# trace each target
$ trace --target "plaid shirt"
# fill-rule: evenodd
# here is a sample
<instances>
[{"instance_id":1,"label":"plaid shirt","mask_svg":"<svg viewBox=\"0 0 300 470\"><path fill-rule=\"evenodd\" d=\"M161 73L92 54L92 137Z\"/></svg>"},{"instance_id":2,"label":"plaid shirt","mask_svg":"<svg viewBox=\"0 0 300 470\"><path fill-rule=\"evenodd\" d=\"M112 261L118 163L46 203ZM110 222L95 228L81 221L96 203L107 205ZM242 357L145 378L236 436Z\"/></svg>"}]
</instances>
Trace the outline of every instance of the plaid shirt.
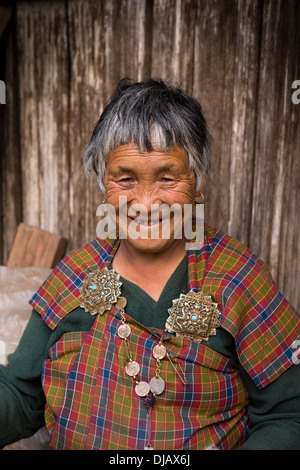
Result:
<instances>
[{"instance_id":1,"label":"plaid shirt","mask_svg":"<svg viewBox=\"0 0 300 470\"><path fill-rule=\"evenodd\" d=\"M143 449L146 442L147 409L135 393L132 380L124 371L124 342L116 335L121 316L117 308L113 308L102 316L98 315L90 332L67 332L49 351L50 358L44 363L42 379L47 403L45 413L46 424L52 438L51 445L58 449ZM251 251L227 235L206 226L204 246L198 251L190 251L188 255L189 278L188 289L201 289L205 295L210 295L218 303L221 314L221 326L234 337L239 360L257 386L262 389L292 365L293 341L299 336L299 320L295 312L275 286L266 267ZM248 394L239 374L238 367L226 357L206 346L183 338L177 338L170 335L165 344L175 359L185 370L190 384L184 385L175 373L172 365L166 358L162 363L162 373L167 386L165 392L157 397L152 413L152 444L155 449L203 449L212 446L222 449L235 449L245 440L248 432L247 415ZM80 250L67 255L59 264L31 300L32 307L40 313L51 330L70 312L79 306L78 296L83 281L92 270L109 266L120 242L96 239ZM154 375L156 365L151 353L162 331L145 328L126 314L132 333L130 338L132 355L141 366L140 379L148 381Z\"/></svg>"}]
</instances>

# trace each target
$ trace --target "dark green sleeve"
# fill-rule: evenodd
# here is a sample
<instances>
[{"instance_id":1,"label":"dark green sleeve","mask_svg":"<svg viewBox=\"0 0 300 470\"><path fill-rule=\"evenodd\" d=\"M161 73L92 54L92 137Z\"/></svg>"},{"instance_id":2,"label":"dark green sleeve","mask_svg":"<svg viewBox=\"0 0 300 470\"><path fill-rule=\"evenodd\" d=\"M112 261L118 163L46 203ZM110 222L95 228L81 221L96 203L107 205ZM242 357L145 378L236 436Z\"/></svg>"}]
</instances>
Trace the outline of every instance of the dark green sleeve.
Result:
<instances>
[{"instance_id":1,"label":"dark green sleeve","mask_svg":"<svg viewBox=\"0 0 300 470\"><path fill-rule=\"evenodd\" d=\"M0 448L19 439L30 436L40 428L44 423L44 413L45 399L41 384L41 374L43 361L48 357L47 346L52 332L47 326L41 318L39 314L33 311L30 319L18 346L15 352L8 357L8 365L0 365Z\"/></svg>"},{"instance_id":2,"label":"dark green sleeve","mask_svg":"<svg viewBox=\"0 0 300 470\"><path fill-rule=\"evenodd\" d=\"M244 368L240 365L240 372L246 387L249 394L249 403L247 412L249 420L250 432L247 441L238 449L249 450L273 450L277 449L284 450L300 450L300 365L293 365L275 380L264 388L260 389L256 386ZM238 363L235 347L234 339L229 333L220 327L217 331L217 335L211 337L207 343L209 347L223 354L235 363Z\"/></svg>"},{"instance_id":3,"label":"dark green sleeve","mask_svg":"<svg viewBox=\"0 0 300 470\"><path fill-rule=\"evenodd\" d=\"M248 439L239 449L242 450L300 450L300 366L294 364L274 381L262 389L258 389L244 370L240 371L249 393L250 399L248 410L248 414L250 426L250 433Z\"/></svg>"}]
</instances>

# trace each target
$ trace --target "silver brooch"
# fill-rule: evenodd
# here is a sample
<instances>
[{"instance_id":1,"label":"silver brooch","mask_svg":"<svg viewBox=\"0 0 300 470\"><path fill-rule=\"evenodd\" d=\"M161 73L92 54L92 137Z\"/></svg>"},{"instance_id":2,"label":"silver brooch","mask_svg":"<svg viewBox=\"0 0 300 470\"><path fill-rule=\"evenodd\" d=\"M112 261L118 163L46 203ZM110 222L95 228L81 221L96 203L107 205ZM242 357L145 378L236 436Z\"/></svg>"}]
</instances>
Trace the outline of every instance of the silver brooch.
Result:
<instances>
[{"instance_id":1,"label":"silver brooch","mask_svg":"<svg viewBox=\"0 0 300 470\"><path fill-rule=\"evenodd\" d=\"M206 296L201 292L190 291L186 294L181 294L178 299L173 300L173 306L168 310L169 316L166 322L166 329L170 332L175 333L177 337L187 338L199 342L208 340L210 336L216 334L216 329L220 324L220 317L221 315L217 303L213 302L211 296Z\"/></svg>"},{"instance_id":2,"label":"silver brooch","mask_svg":"<svg viewBox=\"0 0 300 470\"><path fill-rule=\"evenodd\" d=\"M122 284L120 281L120 275L113 270L105 268L101 270L93 272L84 280L82 285L79 298L80 302L80 306L92 315L98 314L102 315L107 310L111 309L112 305L116 303L121 293L120 288Z\"/></svg>"}]
</instances>

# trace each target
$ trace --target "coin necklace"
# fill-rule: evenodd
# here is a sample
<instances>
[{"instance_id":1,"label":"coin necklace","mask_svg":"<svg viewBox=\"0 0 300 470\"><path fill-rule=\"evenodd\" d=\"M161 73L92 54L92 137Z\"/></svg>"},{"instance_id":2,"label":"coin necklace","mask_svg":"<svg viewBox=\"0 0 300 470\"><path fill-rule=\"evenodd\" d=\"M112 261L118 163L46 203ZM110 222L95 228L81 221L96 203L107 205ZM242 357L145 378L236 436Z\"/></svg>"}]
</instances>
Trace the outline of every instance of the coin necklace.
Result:
<instances>
[{"instance_id":1,"label":"coin necklace","mask_svg":"<svg viewBox=\"0 0 300 470\"><path fill-rule=\"evenodd\" d=\"M149 382L138 380L138 375L140 371L140 365L132 357L129 340L131 333L131 327L126 322L124 309L127 303L126 297L119 297L116 307L119 308L121 316L121 323L118 328L117 332L119 337L123 339L126 353L126 358L127 362L125 367L125 371L128 376L132 377L135 383L135 392L140 398L147 408L147 443L144 450L153 450L151 443L151 413L155 400L156 395L160 395L165 389L165 382L160 375L161 367L161 360L166 356L167 351L163 343L165 334L167 330L164 331L157 345L153 349L152 353L156 361L156 366L155 375L151 378Z\"/></svg>"},{"instance_id":2,"label":"coin necklace","mask_svg":"<svg viewBox=\"0 0 300 470\"><path fill-rule=\"evenodd\" d=\"M153 349L152 353L156 361L156 366L155 375L148 383L144 381L138 381L137 377L140 371L140 365L132 359L132 355L129 342L128 340L131 334L131 327L126 322L124 309L127 303L126 297L119 297L116 307L120 309L121 317L121 323L118 328L118 336L124 340L124 344L125 346L127 363L125 369L126 374L134 379L135 383L135 392L138 396L143 397L147 395L151 392L155 395L161 394L165 389L165 383L160 375L161 363L160 361L165 357L167 352L165 347L163 344L164 336L167 330L164 331L157 345Z\"/></svg>"}]
</instances>

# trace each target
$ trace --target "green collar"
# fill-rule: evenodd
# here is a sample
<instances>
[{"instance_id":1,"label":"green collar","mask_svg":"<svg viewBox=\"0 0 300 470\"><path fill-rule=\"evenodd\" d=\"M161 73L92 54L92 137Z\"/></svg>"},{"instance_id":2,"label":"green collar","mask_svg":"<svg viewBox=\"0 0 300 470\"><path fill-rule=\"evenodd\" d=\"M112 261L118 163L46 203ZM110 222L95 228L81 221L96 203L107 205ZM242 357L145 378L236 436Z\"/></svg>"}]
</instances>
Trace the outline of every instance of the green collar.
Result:
<instances>
[{"instance_id":1,"label":"green collar","mask_svg":"<svg viewBox=\"0 0 300 470\"><path fill-rule=\"evenodd\" d=\"M168 316L168 308L172 308L172 300L179 297L181 293L187 293L188 275L188 256L186 255L177 267L165 285L158 301L156 301L142 289L137 285L120 276L120 281L122 282L121 293L127 300L126 313L140 323L146 327L152 327L161 329L165 329L165 323Z\"/></svg>"}]
</instances>

